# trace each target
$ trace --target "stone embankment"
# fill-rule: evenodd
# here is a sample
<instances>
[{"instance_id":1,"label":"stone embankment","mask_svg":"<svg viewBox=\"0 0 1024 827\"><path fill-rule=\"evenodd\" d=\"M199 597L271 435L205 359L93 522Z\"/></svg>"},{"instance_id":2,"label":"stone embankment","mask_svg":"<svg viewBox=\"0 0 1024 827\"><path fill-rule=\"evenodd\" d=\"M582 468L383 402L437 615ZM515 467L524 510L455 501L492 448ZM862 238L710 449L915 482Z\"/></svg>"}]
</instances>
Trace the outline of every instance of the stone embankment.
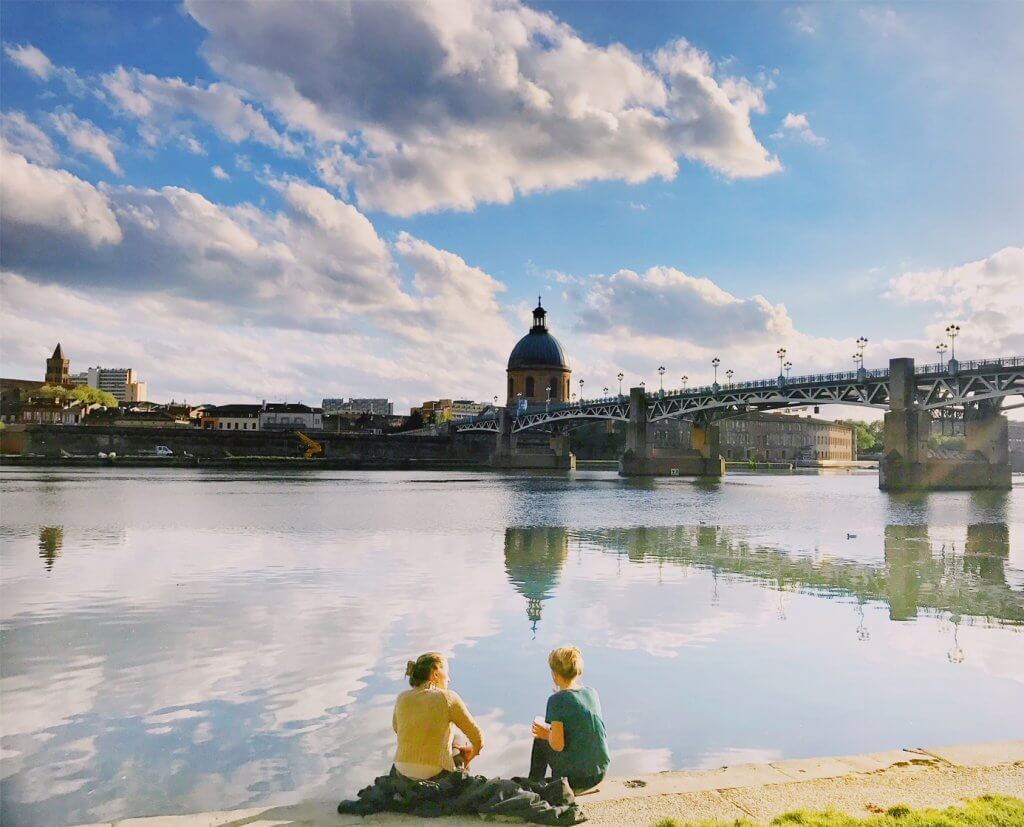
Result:
<instances>
[{"instance_id":1,"label":"stone embankment","mask_svg":"<svg viewBox=\"0 0 1024 827\"><path fill-rule=\"evenodd\" d=\"M833 810L864 817L902 803L914 808L944 808L987 793L1024 797L1024 740L980 745L906 749L846 757L791 760L611 779L603 782L598 792L579 798L593 827L633 825L648 827L665 818L673 817L683 824L713 819L729 822L742 818L765 823L777 815L796 809ZM292 825L320 827L363 824L370 825L479 825L479 817L430 820L383 814L364 819L336 814L336 801L308 801L292 805L176 816L159 816L113 822L119 827L261 827Z\"/></svg>"}]
</instances>

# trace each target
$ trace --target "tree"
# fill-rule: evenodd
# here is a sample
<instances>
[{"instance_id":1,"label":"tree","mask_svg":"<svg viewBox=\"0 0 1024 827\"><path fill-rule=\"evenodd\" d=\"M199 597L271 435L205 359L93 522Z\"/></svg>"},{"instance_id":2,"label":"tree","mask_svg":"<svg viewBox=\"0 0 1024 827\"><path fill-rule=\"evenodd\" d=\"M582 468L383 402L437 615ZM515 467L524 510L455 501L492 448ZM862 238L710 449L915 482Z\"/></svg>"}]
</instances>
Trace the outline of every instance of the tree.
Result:
<instances>
[{"instance_id":1,"label":"tree","mask_svg":"<svg viewBox=\"0 0 1024 827\"><path fill-rule=\"evenodd\" d=\"M109 392L83 385L71 388L58 385L44 385L32 394L36 396L53 399L68 399L80 402L84 404L98 404L110 408L118 407L117 399Z\"/></svg>"},{"instance_id":2,"label":"tree","mask_svg":"<svg viewBox=\"0 0 1024 827\"><path fill-rule=\"evenodd\" d=\"M87 386L77 386L72 393L72 398L84 404L98 404L110 408L118 407L118 400L109 392Z\"/></svg>"},{"instance_id":3,"label":"tree","mask_svg":"<svg viewBox=\"0 0 1024 827\"><path fill-rule=\"evenodd\" d=\"M870 430L869 424L858 420L845 420L841 423L852 427L856 440L856 446L858 454L871 452L874 448L875 444L875 440Z\"/></svg>"}]
</instances>

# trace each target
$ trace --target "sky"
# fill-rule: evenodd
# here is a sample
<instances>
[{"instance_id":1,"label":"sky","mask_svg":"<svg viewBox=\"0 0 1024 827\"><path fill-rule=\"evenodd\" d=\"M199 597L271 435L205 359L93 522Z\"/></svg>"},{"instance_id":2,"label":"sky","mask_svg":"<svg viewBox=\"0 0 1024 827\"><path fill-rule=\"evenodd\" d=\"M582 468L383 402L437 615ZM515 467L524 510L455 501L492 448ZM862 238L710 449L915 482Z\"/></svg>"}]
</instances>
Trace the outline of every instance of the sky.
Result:
<instances>
[{"instance_id":1,"label":"sky","mask_svg":"<svg viewBox=\"0 0 1024 827\"><path fill-rule=\"evenodd\" d=\"M488 399L503 392L507 354L526 329L538 295L588 397L618 383L656 385L663 365L667 387L711 381L714 356L739 379L777 375L776 349L784 346L794 374L852 369L856 338L867 336L866 367L903 355L933 363L947 324L959 323L958 357L1024 355L1024 3L523 3L506 1L274 3L189 0L183 3L2 3L0 74L0 376L41 379L45 359L60 340L74 372L95 365L135 368L157 401L217 402L388 396L400 411L431 397Z\"/></svg>"}]
</instances>

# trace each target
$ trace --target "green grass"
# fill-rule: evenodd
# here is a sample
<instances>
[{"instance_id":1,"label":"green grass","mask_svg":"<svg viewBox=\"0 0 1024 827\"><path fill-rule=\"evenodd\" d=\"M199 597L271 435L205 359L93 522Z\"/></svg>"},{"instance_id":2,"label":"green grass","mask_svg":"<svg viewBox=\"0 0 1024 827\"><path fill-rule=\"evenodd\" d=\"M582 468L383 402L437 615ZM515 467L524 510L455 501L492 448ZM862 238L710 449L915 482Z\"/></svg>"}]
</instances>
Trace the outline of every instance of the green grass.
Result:
<instances>
[{"instance_id":1,"label":"green grass","mask_svg":"<svg viewBox=\"0 0 1024 827\"><path fill-rule=\"evenodd\" d=\"M793 811L776 817L769 823L774 827L1022 827L1024 823L1024 800L1005 796L987 795L968 801L963 805L940 810L912 810L904 805L893 806L883 813L863 818L832 812ZM745 819L729 822L714 821L685 824L674 819L666 819L657 823L654 827L758 827L755 823Z\"/></svg>"}]
</instances>

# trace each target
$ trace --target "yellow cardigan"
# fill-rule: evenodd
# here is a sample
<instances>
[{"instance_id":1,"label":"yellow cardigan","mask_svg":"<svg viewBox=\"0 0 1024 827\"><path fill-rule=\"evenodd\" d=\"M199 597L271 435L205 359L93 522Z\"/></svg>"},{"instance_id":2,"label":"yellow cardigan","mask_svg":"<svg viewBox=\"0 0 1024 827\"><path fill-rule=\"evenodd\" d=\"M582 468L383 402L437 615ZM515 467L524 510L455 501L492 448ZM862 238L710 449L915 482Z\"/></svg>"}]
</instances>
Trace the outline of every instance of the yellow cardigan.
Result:
<instances>
[{"instance_id":1,"label":"yellow cardigan","mask_svg":"<svg viewBox=\"0 0 1024 827\"><path fill-rule=\"evenodd\" d=\"M411 764L451 771L455 770L452 752L454 734L452 724L464 733L478 754L483 744L481 731L457 693L432 687L417 687L401 693L396 702L393 715L393 728L398 736L395 764Z\"/></svg>"}]
</instances>

